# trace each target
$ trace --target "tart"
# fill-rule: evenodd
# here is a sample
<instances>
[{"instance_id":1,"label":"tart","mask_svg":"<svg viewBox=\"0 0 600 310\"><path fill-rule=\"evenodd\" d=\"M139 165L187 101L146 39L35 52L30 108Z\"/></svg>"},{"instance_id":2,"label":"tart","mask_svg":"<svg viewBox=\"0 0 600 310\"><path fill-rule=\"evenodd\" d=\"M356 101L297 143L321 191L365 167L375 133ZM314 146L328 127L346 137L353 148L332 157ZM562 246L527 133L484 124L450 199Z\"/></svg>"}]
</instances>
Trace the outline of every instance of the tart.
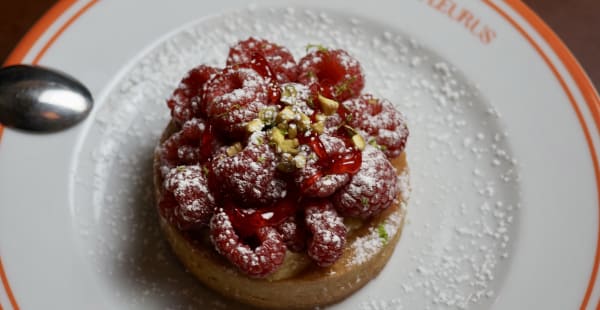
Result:
<instances>
[{"instance_id":1,"label":"tart","mask_svg":"<svg viewBox=\"0 0 600 310\"><path fill-rule=\"evenodd\" d=\"M408 190L405 152L408 130L405 119L389 101L363 92L364 78L359 62L345 51L309 45L305 56L297 62L286 48L265 40L250 38L231 47L225 68L201 65L188 72L167 102L172 118L162 135L154 159L154 185L161 228L175 253L186 267L205 285L232 299L257 307L278 309L307 308L335 303L350 295L378 275L389 259L400 237L405 213L405 198Z\"/></svg>"}]
</instances>

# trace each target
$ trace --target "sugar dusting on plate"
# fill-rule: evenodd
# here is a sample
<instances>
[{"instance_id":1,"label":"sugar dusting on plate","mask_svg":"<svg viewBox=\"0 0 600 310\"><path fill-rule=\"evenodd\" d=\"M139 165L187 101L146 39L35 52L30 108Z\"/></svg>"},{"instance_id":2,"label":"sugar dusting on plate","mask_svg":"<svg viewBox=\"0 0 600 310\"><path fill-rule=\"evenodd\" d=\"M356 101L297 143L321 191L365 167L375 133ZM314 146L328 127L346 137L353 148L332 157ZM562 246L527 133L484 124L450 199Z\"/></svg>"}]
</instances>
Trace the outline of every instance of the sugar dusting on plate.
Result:
<instances>
[{"instance_id":1,"label":"sugar dusting on plate","mask_svg":"<svg viewBox=\"0 0 600 310\"><path fill-rule=\"evenodd\" d=\"M204 20L174 34L136 61L99 106L94 123L87 134L73 177L74 185L75 220L80 231L82 250L101 279L100 283L122 308L136 309L244 308L206 290L190 275L186 273L170 251L160 232L152 196L152 158L156 143L169 118L165 101L187 70L202 63L221 67L230 45L249 36L262 37L288 47L298 60L303 54L308 43L344 48L361 62L366 76L365 89L390 100L406 115L411 133L407 150L412 192L407 208L407 218L402 237L390 262L379 277L335 308L382 309L463 309L484 307L492 303L501 288L503 276L509 265L519 203L518 165L509 148L507 132L502 127L500 114L457 69L414 39L375 23L334 13L300 9L266 9L255 7ZM382 242L381 231L377 228L361 241L357 262L365 258ZM391 236L398 223L391 219L382 228ZM407 186L406 177L401 177L399 183Z\"/></svg>"}]
</instances>

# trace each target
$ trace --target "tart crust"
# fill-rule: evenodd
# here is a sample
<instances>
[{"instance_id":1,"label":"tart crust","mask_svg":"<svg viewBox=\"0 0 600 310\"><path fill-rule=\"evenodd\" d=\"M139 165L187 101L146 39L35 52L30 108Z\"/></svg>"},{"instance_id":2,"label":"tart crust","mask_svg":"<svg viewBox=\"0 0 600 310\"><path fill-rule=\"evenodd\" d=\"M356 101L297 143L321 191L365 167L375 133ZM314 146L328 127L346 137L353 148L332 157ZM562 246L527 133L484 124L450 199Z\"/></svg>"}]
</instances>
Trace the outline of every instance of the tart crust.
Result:
<instances>
[{"instance_id":1,"label":"tart crust","mask_svg":"<svg viewBox=\"0 0 600 310\"><path fill-rule=\"evenodd\" d=\"M228 297L240 302L262 308L275 309L304 309L331 304L342 300L365 285L372 279L378 275L389 260L401 235L405 217L405 203L402 191L394 204L380 214L366 221L353 224L347 236L346 246L342 255L333 265L324 268L316 266L306 255L287 251L284 265L274 274L264 279L251 278L240 272L225 259L216 252L208 237L208 233L198 234L193 238L180 231L159 214L160 224L165 236L175 253L188 270L206 286ZM158 155L154 157L154 186L157 209L161 195L162 185ZM409 172L404 153L390 161L400 175ZM177 126L171 121L164 131L161 138L161 143L178 130ZM387 230L385 234L379 231L383 228Z\"/></svg>"}]
</instances>

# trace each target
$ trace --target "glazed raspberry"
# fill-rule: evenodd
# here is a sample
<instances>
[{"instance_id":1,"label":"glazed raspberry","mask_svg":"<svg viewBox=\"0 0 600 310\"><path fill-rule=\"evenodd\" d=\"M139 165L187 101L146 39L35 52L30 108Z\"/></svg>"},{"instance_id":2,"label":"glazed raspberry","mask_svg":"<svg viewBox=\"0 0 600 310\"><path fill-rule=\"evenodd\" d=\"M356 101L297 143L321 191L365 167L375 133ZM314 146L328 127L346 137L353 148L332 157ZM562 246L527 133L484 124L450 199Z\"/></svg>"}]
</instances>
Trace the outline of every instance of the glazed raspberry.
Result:
<instances>
[{"instance_id":1,"label":"glazed raspberry","mask_svg":"<svg viewBox=\"0 0 600 310\"><path fill-rule=\"evenodd\" d=\"M238 153L231 156L224 154L220 154L214 157L211 164L214 175L223 192L230 195L235 199L245 204L254 205L268 205L285 196L285 182L277 177L277 169L276 154L270 145L264 132L258 132L250 136L248 144L245 148Z\"/></svg>"},{"instance_id":2,"label":"glazed raspberry","mask_svg":"<svg viewBox=\"0 0 600 310\"><path fill-rule=\"evenodd\" d=\"M214 212L216 207L214 198L208 187L208 180L202 168L197 165L192 166L181 166L174 168L165 176L164 186L165 190L171 194L177 204L173 209L172 213L173 217L173 222L180 230L187 230L201 227L207 225Z\"/></svg>"},{"instance_id":3,"label":"glazed raspberry","mask_svg":"<svg viewBox=\"0 0 600 310\"><path fill-rule=\"evenodd\" d=\"M308 54L300 60L298 65L299 71L298 82L311 86L316 86L319 93L326 97L341 101L358 96L364 86L364 77L359 62L343 50L327 50L321 49Z\"/></svg>"},{"instance_id":4,"label":"glazed raspberry","mask_svg":"<svg viewBox=\"0 0 600 310\"><path fill-rule=\"evenodd\" d=\"M370 144L378 145L390 159L399 156L404 150L409 133L405 120L402 114L396 110L388 100L384 99L378 99L369 94L365 94L357 98L349 100L343 102L342 105L345 110L345 119L351 126L364 132L366 137Z\"/></svg>"},{"instance_id":5,"label":"glazed raspberry","mask_svg":"<svg viewBox=\"0 0 600 310\"><path fill-rule=\"evenodd\" d=\"M268 89L265 81L254 69L239 67L227 67L207 83L205 88L204 99L206 103L206 111L208 116L219 129L235 137L243 137L246 131L245 130L246 123L258 117L258 112L268 104Z\"/></svg>"},{"instance_id":6,"label":"glazed raspberry","mask_svg":"<svg viewBox=\"0 0 600 310\"><path fill-rule=\"evenodd\" d=\"M362 155L363 161L360 170L352 177L351 181L332 196L336 208L342 215L363 218L367 218L376 214L389 207L398 196L397 178L395 169L388 160L383 152L372 146L368 145L364 150Z\"/></svg>"},{"instance_id":7,"label":"glazed raspberry","mask_svg":"<svg viewBox=\"0 0 600 310\"><path fill-rule=\"evenodd\" d=\"M300 222L297 216L292 216L282 223L277 227L278 232L280 233L288 249L295 252L301 252L305 250L306 246L307 233L305 228L304 223Z\"/></svg>"},{"instance_id":8,"label":"glazed raspberry","mask_svg":"<svg viewBox=\"0 0 600 310\"><path fill-rule=\"evenodd\" d=\"M178 203L175 199L173 194L169 192L163 190L160 197L159 204L158 202L160 215L164 218L170 223L178 227L179 227L177 218L175 216L175 209L178 208Z\"/></svg>"},{"instance_id":9,"label":"glazed raspberry","mask_svg":"<svg viewBox=\"0 0 600 310\"><path fill-rule=\"evenodd\" d=\"M207 160L211 155L220 145L219 140L213 135L211 126L201 119L193 118L183 124L181 130L177 132L167 139L158 149L161 165L161 172L163 177L173 168L182 165L193 165Z\"/></svg>"},{"instance_id":10,"label":"glazed raspberry","mask_svg":"<svg viewBox=\"0 0 600 310\"><path fill-rule=\"evenodd\" d=\"M350 174L346 173L331 173L324 165L322 158L334 158L346 154L351 151L342 139L328 134L322 134L317 138L321 141L325 154L319 154L313 150L309 151L308 159L304 168L296 171L294 176L296 184L300 184L300 190L303 195L314 197L326 197L331 195L338 189L347 183L350 179Z\"/></svg>"},{"instance_id":11,"label":"glazed raspberry","mask_svg":"<svg viewBox=\"0 0 600 310\"><path fill-rule=\"evenodd\" d=\"M280 83L295 81L297 76L297 70L296 63L292 55L286 48L262 39L256 39L251 37L247 39L239 42L234 46L230 48L227 63L228 66L238 64L247 63L251 61L256 53L262 55L266 60L268 65L276 76L277 81Z\"/></svg>"},{"instance_id":12,"label":"glazed raspberry","mask_svg":"<svg viewBox=\"0 0 600 310\"><path fill-rule=\"evenodd\" d=\"M206 82L219 71L215 68L205 65L201 65L189 71L183 78L173 93L171 97L167 100L167 104L171 111L172 118L179 124L182 124L186 121L199 116L204 117L206 112L205 107L202 100L203 88Z\"/></svg>"},{"instance_id":13,"label":"glazed raspberry","mask_svg":"<svg viewBox=\"0 0 600 310\"><path fill-rule=\"evenodd\" d=\"M221 210L212 217L210 224L210 238L218 253L225 257L241 271L252 277L264 277L275 271L283 263L286 251L286 247L280 234L273 227L264 227L258 230L257 237L260 245L253 249L248 245L243 243L237 235L227 214Z\"/></svg>"},{"instance_id":14,"label":"glazed raspberry","mask_svg":"<svg viewBox=\"0 0 600 310\"><path fill-rule=\"evenodd\" d=\"M306 215L305 219L306 225L312 235L308 245L308 254L319 266L324 267L333 264L342 254L346 239L346 228L341 217L339 216L331 203L325 200L308 202L305 207L305 211Z\"/></svg>"}]
</instances>

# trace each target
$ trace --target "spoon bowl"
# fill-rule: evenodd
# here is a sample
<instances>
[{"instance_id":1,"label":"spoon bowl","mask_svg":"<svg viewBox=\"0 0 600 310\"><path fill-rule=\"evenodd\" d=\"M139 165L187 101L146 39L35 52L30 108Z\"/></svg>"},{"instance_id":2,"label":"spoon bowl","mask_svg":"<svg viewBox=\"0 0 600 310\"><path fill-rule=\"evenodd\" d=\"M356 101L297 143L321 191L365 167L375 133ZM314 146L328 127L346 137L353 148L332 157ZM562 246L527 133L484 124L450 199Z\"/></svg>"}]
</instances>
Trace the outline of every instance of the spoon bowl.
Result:
<instances>
[{"instance_id":1,"label":"spoon bowl","mask_svg":"<svg viewBox=\"0 0 600 310\"><path fill-rule=\"evenodd\" d=\"M83 84L67 74L54 70L38 66L16 65L0 69L0 123L8 127L35 132L54 132L71 127L87 117L93 106L93 99L91 93Z\"/></svg>"}]
</instances>

